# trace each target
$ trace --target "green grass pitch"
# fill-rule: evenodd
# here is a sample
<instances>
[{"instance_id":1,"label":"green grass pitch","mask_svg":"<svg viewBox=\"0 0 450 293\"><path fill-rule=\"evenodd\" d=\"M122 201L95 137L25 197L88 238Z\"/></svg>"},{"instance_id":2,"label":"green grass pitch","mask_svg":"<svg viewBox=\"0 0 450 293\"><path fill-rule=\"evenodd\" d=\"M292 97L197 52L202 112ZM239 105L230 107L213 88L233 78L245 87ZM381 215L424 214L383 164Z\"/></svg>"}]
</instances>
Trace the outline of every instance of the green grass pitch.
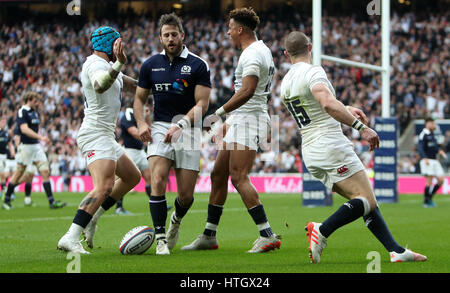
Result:
<instances>
[{"instance_id":1,"label":"green grass pitch","mask_svg":"<svg viewBox=\"0 0 450 293\"><path fill-rule=\"evenodd\" d=\"M450 199L447 195L435 195L436 208L422 208L422 195L401 195L397 204L380 204L381 211L394 236L399 243L427 256L429 261L422 263L390 263L388 254L360 219L336 231L328 240L328 245L323 254L321 264L309 264L307 238L303 228L308 221L323 221L345 201L334 194L332 207L303 208L300 195L290 194L260 194L261 199L274 232L282 235L282 249L262 254L246 254L259 233L238 194L230 194L226 203L218 231L219 249L214 251L200 251L184 252L179 249L194 240L204 229L208 199L208 194L196 194L193 206L182 222L179 240L170 256L155 256L155 244L143 255L124 256L119 253L119 243L125 233L134 227L142 225L152 226L147 197L144 193L131 193L125 197L124 205L133 215L115 215L112 209L101 217L91 255L81 255L80 268L82 273L366 273L370 260L366 256L372 251L379 252L381 257L380 273L450 273L450 223L449 219ZM35 193L31 196L38 207L24 207L23 194L19 193L11 211L0 210L0 273L64 273L71 260L66 258L66 253L57 250L56 246L59 239L67 230L84 194L70 193L56 193L55 198L69 202L68 206L58 210L49 210L44 193ZM170 192L167 196L168 203L173 205L175 194Z\"/></svg>"}]
</instances>

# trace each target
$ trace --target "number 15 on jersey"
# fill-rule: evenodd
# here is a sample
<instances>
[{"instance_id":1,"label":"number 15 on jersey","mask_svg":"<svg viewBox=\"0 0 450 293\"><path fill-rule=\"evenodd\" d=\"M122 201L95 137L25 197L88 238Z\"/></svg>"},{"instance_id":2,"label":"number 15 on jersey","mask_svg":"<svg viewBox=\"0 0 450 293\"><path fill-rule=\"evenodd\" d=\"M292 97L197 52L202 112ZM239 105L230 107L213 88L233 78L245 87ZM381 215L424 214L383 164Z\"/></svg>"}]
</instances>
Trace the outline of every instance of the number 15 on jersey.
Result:
<instances>
[{"instance_id":1,"label":"number 15 on jersey","mask_svg":"<svg viewBox=\"0 0 450 293\"><path fill-rule=\"evenodd\" d=\"M301 128L310 124L311 120L306 111L301 105L301 101L299 97L289 101L285 101L285 103L289 111L292 115L296 121L299 127L300 128Z\"/></svg>"}]
</instances>

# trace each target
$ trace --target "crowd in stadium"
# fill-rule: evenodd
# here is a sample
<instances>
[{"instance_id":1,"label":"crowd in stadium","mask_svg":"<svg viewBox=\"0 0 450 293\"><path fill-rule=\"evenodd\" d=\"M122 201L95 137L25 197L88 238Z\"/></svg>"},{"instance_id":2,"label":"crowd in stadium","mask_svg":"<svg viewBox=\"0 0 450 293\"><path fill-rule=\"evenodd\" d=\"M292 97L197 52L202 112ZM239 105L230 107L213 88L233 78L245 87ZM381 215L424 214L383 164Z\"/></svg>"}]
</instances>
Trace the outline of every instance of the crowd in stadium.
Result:
<instances>
[{"instance_id":1,"label":"crowd in stadium","mask_svg":"<svg viewBox=\"0 0 450 293\"><path fill-rule=\"evenodd\" d=\"M10 26L4 24L0 30L0 108L2 116L7 115L9 129L13 130L17 110L22 105L21 97L24 91L31 90L41 93L44 100L40 109L41 131L52 140L46 147L52 175L87 175L86 165L76 145L75 139L83 117L83 97L79 75L83 61L91 52L89 45L89 34L100 25L110 25L117 28L125 42L128 59L124 72L137 78L141 64L149 57L161 51L157 21L146 17L135 17L113 21L99 21L86 23L81 29L50 22L37 24L28 22ZM450 50L450 28L448 24L449 12L433 13L426 19L416 19L415 14L393 15L391 22L391 115L398 117L402 133L411 120L428 116L450 120L449 76ZM259 36L271 49L277 69L272 85L270 104L270 114L279 116L279 149L261 150L253 169L254 173L297 172L301 167L301 156L299 149L301 138L295 123L281 102L280 95L281 80L289 68L289 61L283 54L283 38L292 30L300 30L311 36L312 18L293 13L290 17L280 18L262 15ZM208 114L212 113L233 95L233 72L238 59L238 52L233 48L227 34L226 20L184 16L185 41L190 51L207 60L211 69L212 90ZM367 63L381 65L380 17L358 19L353 16L330 16L323 19L322 45L325 54ZM345 104L362 108L373 123L375 116L381 115L381 75L368 70L347 67L325 62L325 68L340 100ZM357 153L368 168L372 167L372 157L357 131L344 127L345 131L354 143ZM215 147L206 140L202 152L202 172L210 173L215 156ZM400 159L399 171L406 173L419 173L417 154L413 153ZM122 110L131 105L133 96L125 96ZM446 134L445 143L450 159L450 134ZM117 127L117 133L120 140L120 131Z\"/></svg>"}]
</instances>

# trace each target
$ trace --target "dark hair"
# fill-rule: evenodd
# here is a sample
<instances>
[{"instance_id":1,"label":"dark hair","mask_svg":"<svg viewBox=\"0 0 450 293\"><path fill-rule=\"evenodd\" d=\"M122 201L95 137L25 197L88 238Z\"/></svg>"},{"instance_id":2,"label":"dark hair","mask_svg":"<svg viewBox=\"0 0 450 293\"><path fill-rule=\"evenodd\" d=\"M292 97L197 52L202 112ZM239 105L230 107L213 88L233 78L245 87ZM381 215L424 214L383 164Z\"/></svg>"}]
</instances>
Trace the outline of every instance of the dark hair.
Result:
<instances>
[{"instance_id":1,"label":"dark hair","mask_svg":"<svg viewBox=\"0 0 450 293\"><path fill-rule=\"evenodd\" d=\"M178 27L179 31L182 33L184 33L182 22L181 18L179 17L174 13L169 13L171 14L164 14L160 17L159 22L159 31L161 36L161 33L163 25L172 25Z\"/></svg>"},{"instance_id":2,"label":"dark hair","mask_svg":"<svg viewBox=\"0 0 450 293\"><path fill-rule=\"evenodd\" d=\"M286 51L290 54L289 55L293 57L306 55L308 52L308 45L310 42L309 38L303 33L298 31L292 31L286 38L284 43Z\"/></svg>"},{"instance_id":3,"label":"dark hair","mask_svg":"<svg viewBox=\"0 0 450 293\"><path fill-rule=\"evenodd\" d=\"M237 22L253 31L256 29L257 25L261 24L260 23L260 20L256 13L253 9L252 7L248 8L243 7L245 8L237 8L233 10L229 13L229 20L233 19Z\"/></svg>"},{"instance_id":4,"label":"dark hair","mask_svg":"<svg viewBox=\"0 0 450 293\"><path fill-rule=\"evenodd\" d=\"M426 117L425 122L425 123L430 122L434 122L435 120L431 117Z\"/></svg>"}]
</instances>

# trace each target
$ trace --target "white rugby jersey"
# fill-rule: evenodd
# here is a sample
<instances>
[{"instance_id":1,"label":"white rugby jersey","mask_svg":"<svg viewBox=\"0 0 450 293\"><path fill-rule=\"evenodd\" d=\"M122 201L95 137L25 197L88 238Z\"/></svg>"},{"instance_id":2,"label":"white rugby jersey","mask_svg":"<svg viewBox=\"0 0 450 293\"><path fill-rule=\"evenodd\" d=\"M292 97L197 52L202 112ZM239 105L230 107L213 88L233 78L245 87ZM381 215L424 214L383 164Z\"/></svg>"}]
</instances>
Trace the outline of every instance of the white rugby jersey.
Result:
<instances>
[{"instance_id":1,"label":"white rugby jersey","mask_svg":"<svg viewBox=\"0 0 450 293\"><path fill-rule=\"evenodd\" d=\"M90 55L82 66L81 78L82 88L85 100L84 107L84 117L80 131L100 131L114 136L117 121L121 106L122 92L123 84L122 73L120 73L111 87L102 94L95 92L93 82L93 77L98 70L108 71L111 66L105 59L95 55Z\"/></svg>"},{"instance_id":2,"label":"white rugby jersey","mask_svg":"<svg viewBox=\"0 0 450 293\"><path fill-rule=\"evenodd\" d=\"M281 99L289 111L296 121L301 131L302 137L302 145L306 146L317 138L326 133L334 132L342 134L341 124L326 112L312 94L312 90L313 86L319 83L323 83L328 86L331 92L335 95L335 90L328 79L324 69L320 66L314 66L305 62L300 62L292 65L290 69L283 79L281 86Z\"/></svg>"},{"instance_id":3,"label":"white rugby jersey","mask_svg":"<svg viewBox=\"0 0 450 293\"><path fill-rule=\"evenodd\" d=\"M267 113L268 108L267 101L267 97L270 92L271 84L275 69L274 63L270 49L261 40L254 42L241 53L235 73L235 93L242 87L242 80L245 76L254 75L258 77L258 82L253 96L243 105L239 108L233 111L232 114L244 114L250 112L257 112Z\"/></svg>"}]
</instances>

